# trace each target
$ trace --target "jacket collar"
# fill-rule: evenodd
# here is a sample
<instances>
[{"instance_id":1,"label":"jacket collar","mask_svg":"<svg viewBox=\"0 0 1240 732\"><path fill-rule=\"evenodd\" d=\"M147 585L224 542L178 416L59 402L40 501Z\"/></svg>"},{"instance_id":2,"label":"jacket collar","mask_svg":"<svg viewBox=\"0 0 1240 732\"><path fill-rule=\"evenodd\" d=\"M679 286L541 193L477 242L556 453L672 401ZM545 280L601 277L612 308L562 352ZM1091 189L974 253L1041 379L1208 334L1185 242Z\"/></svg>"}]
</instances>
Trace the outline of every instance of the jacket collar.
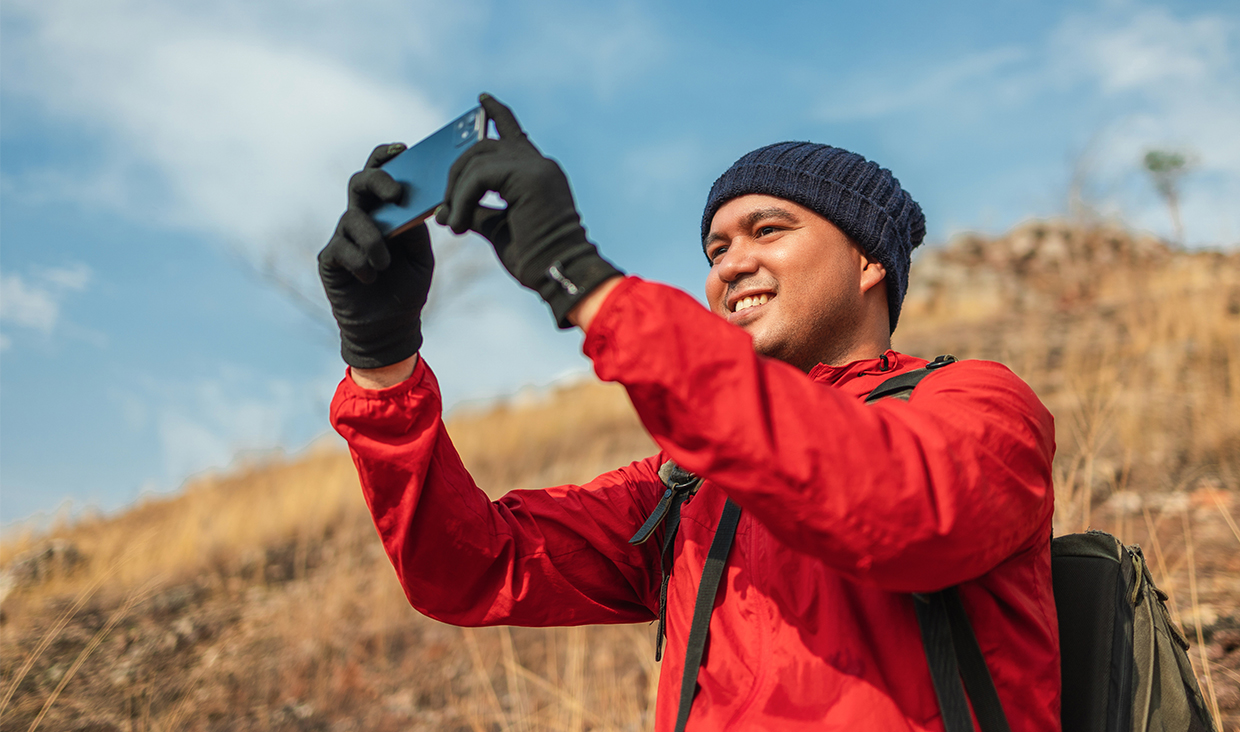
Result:
<instances>
[{"instance_id":1,"label":"jacket collar","mask_svg":"<svg viewBox=\"0 0 1240 732\"><path fill-rule=\"evenodd\" d=\"M888 349L885 353L876 358L864 359L837 366L820 363L809 372L810 378L820 383L838 387L862 377L877 377L873 379L866 379L866 383L873 381L874 387L884 379L897 373L924 365L924 361Z\"/></svg>"}]
</instances>

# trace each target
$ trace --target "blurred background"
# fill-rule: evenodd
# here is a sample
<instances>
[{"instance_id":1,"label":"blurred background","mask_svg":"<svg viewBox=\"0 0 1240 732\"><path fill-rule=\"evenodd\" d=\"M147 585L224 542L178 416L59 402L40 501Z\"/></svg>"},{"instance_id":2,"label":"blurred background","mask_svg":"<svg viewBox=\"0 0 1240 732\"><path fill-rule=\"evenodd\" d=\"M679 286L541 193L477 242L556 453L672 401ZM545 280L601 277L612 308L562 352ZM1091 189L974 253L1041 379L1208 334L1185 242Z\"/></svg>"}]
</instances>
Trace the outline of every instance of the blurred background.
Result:
<instances>
[{"instance_id":1,"label":"blurred background","mask_svg":"<svg viewBox=\"0 0 1240 732\"><path fill-rule=\"evenodd\" d=\"M910 2L745 4L722 2L237 2L6 0L0 8L0 727L32 730L651 730L656 675L652 627L463 630L439 624L410 610L370 522L347 451L329 429L326 409L345 368L313 260L345 207L345 182L379 142L415 142L473 106L484 89L511 105L536 144L567 169L589 234L622 269L700 294L707 268L699 240L700 212L712 180L746 151L779 140L813 140L852 149L891 169L925 209L929 236L915 259L895 347L907 353L1002 360L1032 386L1057 419L1055 532L1101 528L1143 548L1174 619L1191 639L1190 660L1221 728L1240 730L1240 304L1240 10L1231 2ZM576 331L558 332L540 299L511 282L484 241L432 231L438 261L422 348L446 396L448 429L473 477L490 494L584 480L655 450L621 388L593 381Z\"/></svg>"}]
</instances>

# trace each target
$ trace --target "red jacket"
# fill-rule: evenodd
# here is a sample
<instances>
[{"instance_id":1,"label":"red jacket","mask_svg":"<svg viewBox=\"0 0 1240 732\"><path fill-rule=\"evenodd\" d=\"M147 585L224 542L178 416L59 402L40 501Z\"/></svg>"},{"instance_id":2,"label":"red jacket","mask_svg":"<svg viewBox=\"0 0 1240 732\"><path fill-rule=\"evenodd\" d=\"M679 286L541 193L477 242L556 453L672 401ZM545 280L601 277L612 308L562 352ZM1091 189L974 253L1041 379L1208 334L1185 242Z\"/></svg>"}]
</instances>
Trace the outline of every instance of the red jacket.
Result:
<instances>
[{"instance_id":1,"label":"red jacket","mask_svg":"<svg viewBox=\"0 0 1240 732\"><path fill-rule=\"evenodd\" d=\"M864 406L863 397L888 376L925 365L925 360L897 354L842 366L817 366L808 376L787 364L754 354L750 338L678 290L630 277L614 290L592 323L584 348L601 379L622 382L661 453L576 486L513 492L492 503L467 474L444 428L437 380L422 361L408 381L381 391L365 391L346 377L332 402L332 423L349 443L376 526L413 607L434 618L459 625L549 626L649 622L658 614L659 536L636 548L626 543L654 506L663 488L656 471L669 458L707 480L683 508L667 607L668 641L659 684L658 730L672 729L697 583L726 497L744 510L716 602L690 730L943 730L909 593L958 585L1014 732L1059 729L1059 666L1056 615L1050 576L1053 419L1028 386L999 363L963 361L927 376L908 403L890 399Z\"/></svg>"}]
</instances>

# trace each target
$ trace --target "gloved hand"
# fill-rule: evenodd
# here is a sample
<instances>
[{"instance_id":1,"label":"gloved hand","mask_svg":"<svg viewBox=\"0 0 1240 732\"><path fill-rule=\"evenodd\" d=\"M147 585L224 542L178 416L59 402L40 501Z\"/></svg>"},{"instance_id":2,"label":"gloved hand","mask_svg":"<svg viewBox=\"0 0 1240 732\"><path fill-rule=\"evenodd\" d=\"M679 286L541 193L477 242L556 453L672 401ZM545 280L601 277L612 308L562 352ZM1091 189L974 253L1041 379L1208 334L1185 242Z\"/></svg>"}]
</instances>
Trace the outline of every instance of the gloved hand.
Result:
<instances>
[{"instance_id":1,"label":"gloved hand","mask_svg":"<svg viewBox=\"0 0 1240 732\"><path fill-rule=\"evenodd\" d=\"M472 229L492 242L503 265L523 285L538 292L549 305L560 328L572 327L566 316L575 305L606 280L623 273L601 257L595 246L587 239L566 178L558 164L542 155L526 136L510 109L485 93L479 100L496 127L501 139L480 141L463 154L451 168L443 207L436 214L437 221L459 234ZM489 189L497 192L508 205L501 211L480 205L479 200Z\"/></svg>"},{"instance_id":2,"label":"gloved hand","mask_svg":"<svg viewBox=\"0 0 1240 732\"><path fill-rule=\"evenodd\" d=\"M318 256L320 276L341 334L341 353L346 363L357 368L372 369L400 362L418 351L422 343L420 315L427 299L434 265L428 230L424 223L385 241L368 212L382 203L396 201L401 197L401 186L378 167L405 149L403 143L377 146L362 170L349 178L348 205L330 241Z\"/></svg>"}]
</instances>

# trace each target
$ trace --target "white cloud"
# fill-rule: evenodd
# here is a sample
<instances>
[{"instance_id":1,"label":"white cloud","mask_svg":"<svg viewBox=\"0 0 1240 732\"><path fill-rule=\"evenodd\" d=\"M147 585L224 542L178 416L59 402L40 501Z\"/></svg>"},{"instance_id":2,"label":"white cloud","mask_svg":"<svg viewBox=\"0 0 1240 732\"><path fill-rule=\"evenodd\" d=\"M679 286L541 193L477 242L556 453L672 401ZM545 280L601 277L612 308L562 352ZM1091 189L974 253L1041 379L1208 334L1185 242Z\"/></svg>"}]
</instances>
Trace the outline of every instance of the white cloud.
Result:
<instances>
[{"instance_id":1,"label":"white cloud","mask_svg":"<svg viewBox=\"0 0 1240 732\"><path fill-rule=\"evenodd\" d=\"M1120 0L1066 16L1047 36L1022 46L976 51L945 63L924 65L910 73L906 65L833 84L830 99L818 111L827 121L898 119L903 131L914 125L926 145L928 129L937 131L935 145L967 146L961 135L972 135L992 148L1009 148L1038 133L1028 122L1042 119L1054 126L1075 125L1084 135L1097 131L1086 155L1097 207L1123 216L1128 223L1170 236L1172 227L1166 211L1139 166L1144 153L1151 148L1180 149L1194 154L1200 165L1185 179L1181 206L1190 243L1236 243L1240 229L1240 139L1240 26L1233 18L1207 14L1174 14L1166 9ZM1028 166L1018 172L1027 178L1047 173L1018 152L999 164ZM1029 214L1028 209L1011 212L1018 218Z\"/></svg>"},{"instance_id":2,"label":"white cloud","mask_svg":"<svg viewBox=\"0 0 1240 732\"><path fill-rule=\"evenodd\" d=\"M416 74L442 73L446 57L462 56L461 75L516 76L512 83L545 87L587 84L603 97L657 63L666 44L660 29L632 4L596 11L565 2L512 10L522 43L483 45L476 29L496 9L485 3L400 2L379 0L363 3L244 3L231 0L207 5L153 0L14 0L6 4L5 92L30 101L51 118L71 121L99 136L98 163L94 170L31 169L5 181L6 191L33 197L109 206L146 221L188 227L236 244L257 263L285 258L307 231L320 232L308 247L320 247L344 206L344 180L363 163L373 144L393 140L415 141L447 121L454 111L433 103ZM299 263L313 276L306 251L300 251Z\"/></svg>"},{"instance_id":3,"label":"white cloud","mask_svg":"<svg viewBox=\"0 0 1240 732\"><path fill-rule=\"evenodd\" d=\"M1226 18L1202 16L1180 20L1164 9L1121 6L1123 10L1136 10L1128 17L1112 15L1113 11L1070 17L1055 31L1051 47L1059 52L1055 57L1077 69L1093 75L1104 93L1140 92L1167 89L1166 85L1211 83L1219 71L1229 65L1230 47L1235 25Z\"/></svg>"},{"instance_id":4,"label":"white cloud","mask_svg":"<svg viewBox=\"0 0 1240 732\"><path fill-rule=\"evenodd\" d=\"M78 263L65 267L36 270L32 275L6 274L0 275L0 322L49 334L54 330L60 321L62 301L68 293L83 290L91 279L91 270L83 264ZM7 350L11 345L11 339L6 336L0 344L0 350Z\"/></svg>"},{"instance_id":5,"label":"white cloud","mask_svg":"<svg viewBox=\"0 0 1240 732\"><path fill-rule=\"evenodd\" d=\"M833 88L830 99L819 107L819 117L826 121L851 121L872 119L910 111L924 106L959 106L965 96L976 95L981 85L987 87L985 95L989 104L995 101L994 93L1001 90L1009 97L1021 87L1014 83L1017 65L1028 58L1028 51L1015 47L1005 47L968 54L914 74L912 81L905 80L907 69L902 69L900 80L894 84L888 76L869 76L856 78ZM992 83L1000 77L1007 81L1000 85Z\"/></svg>"},{"instance_id":6,"label":"white cloud","mask_svg":"<svg viewBox=\"0 0 1240 732\"><path fill-rule=\"evenodd\" d=\"M517 82L547 87L559 85L587 86L600 98L607 99L649 70L657 68L670 51L670 42L660 26L634 3L600 4L565 2L513 5L521 10L521 32L511 37L516 41L506 50L500 70L519 76Z\"/></svg>"},{"instance_id":7,"label":"white cloud","mask_svg":"<svg viewBox=\"0 0 1240 732\"><path fill-rule=\"evenodd\" d=\"M619 179L625 182L627 195L648 205L656 205L673 200L706 168L708 157L700 140L693 138L677 138L634 147L628 150L623 159L623 174ZM696 198L700 193L693 189L693 194Z\"/></svg>"},{"instance_id":8,"label":"white cloud","mask_svg":"<svg viewBox=\"0 0 1240 732\"><path fill-rule=\"evenodd\" d=\"M59 305L55 296L50 290L26 282L20 275L5 275L0 278L0 319L16 325L50 333L59 316Z\"/></svg>"},{"instance_id":9,"label":"white cloud","mask_svg":"<svg viewBox=\"0 0 1240 732\"><path fill-rule=\"evenodd\" d=\"M276 255L286 230L312 221L314 229L328 233L344 204L343 183L378 141L419 138L445 121L444 113L415 88L394 81L394 71L361 68L323 39L311 48L281 39L278 23L263 27L260 10L237 4L220 6L213 15L199 6L120 0L91 3L44 1L6 3L6 14L21 18L20 31L6 34L6 91L34 101L44 112L102 133L103 158L84 181L81 170L71 177L54 170L34 171L21 188L43 189L59 180L65 187L49 193L111 204L133 216L205 231L236 244L260 261ZM324 13L324 22L341 21L343 13Z\"/></svg>"},{"instance_id":10,"label":"white cloud","mask_svg":"<svg viewBox=\"0 0 1240 732\"><path fill-rule=\"evenodd\" d=\"M1152 148L1179 149L1193 154L1199 165L1184 181L1182 213L1190 242L1234 244L1240 237L1240 210L1233 204L1240 199L1240 136L1235 135L1240 117L1240 25L1228 18L1209 15L1178 17L1162 9L1120 5L1118 15L1114 8L1065 20L1051 40L1050 47L1060 73L1083 83L1101 97L1101 102L1122 110L1098 139L1096 174L1112 192L1111 201L1135 224L1170 234L1169 217L1138 167L1145 152Z\"/></svg>"},{"instance_id":11,"label":"white cloud","mask_svg":"<svg viewBox=\"0 0 1240 732\"><path fill-rule=\"evenodd\" d=\"M208 469L226 466L241 452L277 449L295 449L308 444L326 429L327 403L341 372L335 368L321 377L299 381L265 377L234 367L223 367L213 376L190 381L149 381L143 394L117 393L112 395L121 405L127 424L134 430L145 430L149 419L159 442L163 474L159 482L171 488L189 475Z\"/></svg>"},{"instance_id":12,"label":"white cloud","mask_svg":"<svg viewBox=\"0 0 1240 732\"><path fill-rule=\"evenodd\" d=\"M92 270L82 262L63 267L42 269L39 273L42 279L51 285L61 290L68 291L82 291L92 278Z\"/></svg>"}]
</instances>

